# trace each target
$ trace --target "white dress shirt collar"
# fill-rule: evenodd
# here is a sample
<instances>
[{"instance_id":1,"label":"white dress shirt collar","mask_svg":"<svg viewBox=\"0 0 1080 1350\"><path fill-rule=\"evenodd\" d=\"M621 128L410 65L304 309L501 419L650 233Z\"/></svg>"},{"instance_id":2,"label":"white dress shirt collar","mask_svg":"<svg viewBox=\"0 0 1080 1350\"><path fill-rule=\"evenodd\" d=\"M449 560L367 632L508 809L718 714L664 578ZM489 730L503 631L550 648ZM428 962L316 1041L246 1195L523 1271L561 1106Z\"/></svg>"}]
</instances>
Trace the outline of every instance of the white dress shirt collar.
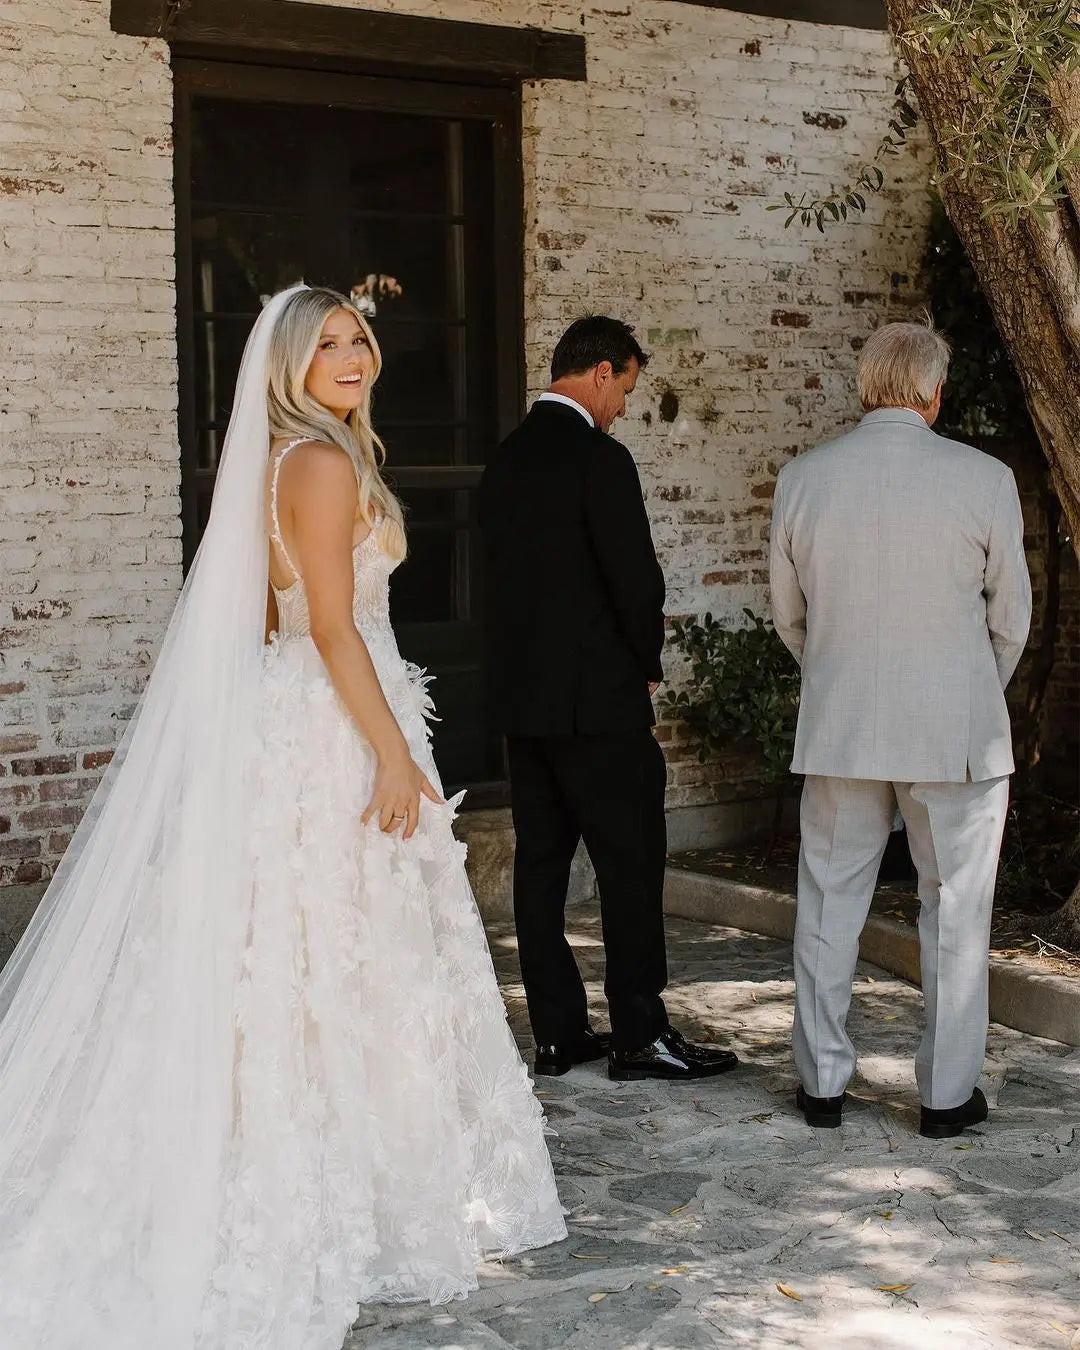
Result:
<instances>
[{"instance_id":1,"label":"white dress shirt collar","mask_svg":"<svg viewBox=\"0 0 1080 1350\"><path fill-rule=\"evenodd\" d=\"M547 401L561 403L576 410L588 423L590 427L596 428L593 417L581 404L569 397L552 391L546 391L539 395L538 401Z\"/></svg>"}]
</instances>

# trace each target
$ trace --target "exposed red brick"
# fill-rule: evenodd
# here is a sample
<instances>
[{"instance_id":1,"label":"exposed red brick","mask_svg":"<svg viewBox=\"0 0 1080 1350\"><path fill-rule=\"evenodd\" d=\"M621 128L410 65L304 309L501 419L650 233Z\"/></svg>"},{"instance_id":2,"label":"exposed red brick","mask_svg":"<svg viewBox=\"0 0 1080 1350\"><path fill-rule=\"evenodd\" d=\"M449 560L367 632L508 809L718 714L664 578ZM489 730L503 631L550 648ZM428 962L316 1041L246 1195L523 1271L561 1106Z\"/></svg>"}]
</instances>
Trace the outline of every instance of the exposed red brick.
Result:
<instances>
[{"instance_id":1,"label":"exposed red brick","mask_svg":"<svg viewBox=\"0 0 1080 1350\"><path fill-rule=\"evenodd\" d=\"M52 805L34 807L22 812L19 817L20 825L30 830L77 824L83 815L82 807L74 806Z\"/></svg>"},{"instance_id":2,"label":"exposed red brick","mask_svg":"<svg viewBox=\"0 0 1080 1350\"><path fill-rule=\"evenodd\" d=\"M67 601L60 599L42 599L30 605L12 603L12 617L19 622L65 618L71 614L71 606Z\"/></svg>"},{"instance_id":3,"label":"exposed red brick","mask_svg":"<svg viewBox=\"0 0 1080 1350\"><path fill-rule=\"evenodd\" d=\"M40 856L42 842L40 838L20 837L11 838L7 837L0 839L0 858L5 858L23 860Z\"/></svg>"},{"instance_id":4,"label":"exposed red brick","mask_svg":"<svg viewBox=\"0 0 1080 1350\"><path fill-rule=\"evenodd\" d=\"M19 681L17 682L0 683L0 696L12 695L24 692L27 687L25 682Z\"/></svg>"},{"instance_id":5,"label":"exposed red brick","mask_svg":"<svg viewBox=\"0 0 1080 1350\"><path fill-rule=\"evenodd\" d=\"M13 883L18 884L31 884L44 880L47 875L45 867L39 862L24 862L13 872Z\"/></svg>"},{"instance_id":6,"label":"exposed red brick","mask_svg":"<svg viewBox=\"0 0 1080 1350\"><path fill-rule=\"evenodd\" d=\"M46 779L41 782L38 789L39 800L43 803L70 803L84 801L90 797L98 785L100 780L96 777L91 778L56 778Z\"/></svg>"},{"instance_id":7,"label":"exposed red brick","mask_svg":"<svg viewBox=\"0 0 1080 1350\"><path fill-rule=\"evenodd\" d=\"M24 777L57 775L73 772L76 763L74 755L55 755L32 759L17 759L13 761L12 768L15 775Z\"/></svg>"},{"instance_id":8,"label":"exposed red brick","mask_svg":"<svg viewBox=\"0 0 1080 1350\"><path fill-rule=\"evenodd\" d=\"M11 784L0 788L0 805L7 806L21 806L35 800L37 790L35 785L25 784Z\"/></svg>"},{"instance_id":9,"label":"exposed red brick","mask_svg":"<svg viewBox=\"0 0 1080 1350\"><path fill-rule=\"evenodd\" d=\"M774 310L771 315L770 322L773 326L799 328L806 328L810 326L810 317L805 312Z\"/></svg>"},{"instance_id":10,"label":"exposed red brick","mask_svg":"<svg viewBox=\"0 0 1080 1350\"><path fill-rule=\"evenodd\" d=\"M562 233L554 231L539 231L537 235L537 242L540 248L550 250L561 250L578 248L585 244L587 236L581 232Z\"/></svg>"},{"instance_id":11,"label":"exposed red brick","mask_svg":"<svg viewBox=\"0 0 1080 1350\"><path fill-rule=\"evenodd\" d=\"M703 585L709 586L714 585L731 585L744 583L747 578L746 571L722 570L704 574L701 579Z\"/></svg>"},{"instance_id":12,"label":"exposed red brick","mask_svg":"<svg viewBox=\"0 0 1080 1350\"><path fill-rule=\"evenodd\" d=\"M35 179L17 176L0 176L0 194L13 196L22 195L39 195L44 192L59 194L64 192L64 186L61 182L45 179Z\"/></svg>"},{"instance_id":13,"label":"exposed red brick","mask_svg":"<svg viewBox=\"0 0 1080 1350\"><path fill-rule=\"evenodd\" d=\"M36 749L39 745L40 737L35 734L27 733L14 733L8 735L0 736L0 754L19 754Z\"/></svg>"},{"instance_id":14,"label":"exposed red brick","mask_svg":"<svg viewBox=\"0 0 1080 1350\"><path fill-rule=\"evenodd\" d=\"M756 484L751 489L751 496L757 499L772 499L775 489L775 481L771 481L766 483Z\"/></svg>"},{"instance_id":15,"label":"exposed red brick","mask_svg":"<svg viewBox=\"0 0 1080 1350\"><path fill-rule=\"evenodd\" d=\"M115 751L96 751L85 753L82 760L82 767L87 770L93 770L101 768L109 764L113 757Z\"/></svg>"}]
</instances>

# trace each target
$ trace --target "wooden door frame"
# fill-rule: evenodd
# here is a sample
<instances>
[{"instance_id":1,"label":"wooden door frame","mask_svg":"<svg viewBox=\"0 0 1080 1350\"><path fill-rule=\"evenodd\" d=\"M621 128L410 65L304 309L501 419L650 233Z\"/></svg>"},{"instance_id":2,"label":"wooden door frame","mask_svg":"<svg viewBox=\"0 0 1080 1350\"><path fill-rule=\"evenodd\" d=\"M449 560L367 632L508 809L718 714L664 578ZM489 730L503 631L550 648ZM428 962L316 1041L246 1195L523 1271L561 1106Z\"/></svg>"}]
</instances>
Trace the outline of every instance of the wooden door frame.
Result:
<instances>
[{"instance_id":1,"label":"wooden door frame","mask_svg":"<svg viewBox=\"0 0 1080 1350\"><path fill-rule=\"evenodd\" d=\"M182 459L182 500L185 565L190 565L197 544L192 463L196 452L194 385L194 318L190 280L192 272L190 103L198 95L244 102L282 102L490 121L494 131L496 248L498 274L506 279L495 297L496 337L502 352L515 352L515 360L500 363L497 390L496 421L500 440L520 422L526 397L526 372L524 342L524 193L520 94L511 89L312 70L289 63L287 76L279 66L177 57L174 62L175 95L174 146L177 256L177 341L180 396L178 420ZM468 471L435 466L407 471L412 486L445 487Z\"/></svg>"}]
</instances>

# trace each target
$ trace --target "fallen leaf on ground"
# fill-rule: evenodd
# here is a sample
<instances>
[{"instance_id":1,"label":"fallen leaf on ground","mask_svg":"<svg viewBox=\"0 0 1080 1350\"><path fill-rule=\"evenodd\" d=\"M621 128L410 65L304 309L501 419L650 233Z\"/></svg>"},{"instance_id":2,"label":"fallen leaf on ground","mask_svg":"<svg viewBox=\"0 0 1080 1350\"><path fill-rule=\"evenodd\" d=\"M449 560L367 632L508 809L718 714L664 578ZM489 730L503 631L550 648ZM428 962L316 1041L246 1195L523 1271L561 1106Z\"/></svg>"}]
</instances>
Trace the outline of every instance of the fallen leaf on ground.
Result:
<instances>
[{"instance_id":1,"label":"fallen leaf on ground","mask_svg":"<svg viewBox=\"0 0 1080 1350\"><path fill-rule=\"evenodd\" d=\"M972 1149L974 1145L968 1144L960 1144L954 1146L954 1149L960 1151L968 1151Z\"/></svg>"},{"instance_id":2,"label":"fallen leaf on ground","mask_svg":"<svg viewBox=\"0 0 1080 1350\"><path fill-rule=\"evenodd\" d=\"M610 1259L606 1256L600 1255L585 1254L575 1253L570 1253L572 1259L591 1261L606 1261Z\"/></svg>"},{"instance_id":3,"label":"fallen leaf on ground","mask_svg":"<svg viewBox=\"0 0 1080 1350\"><path fill-rule=\"evenodd\" d=\"M663 1287L660 1283L649 1283L644 1286L647 1290L654 1291L659 1289Z\"/></svg>"},{"instance_id":4,"label":"fallen leaf on ground","mask_svg":"<svg viewBox=\"0 0 1080 1350\"><path fill-rule=\"evenodd\" d=\"M871 975L866 975L866 979L868 983L873 984L877 982L874 977L870 976Z\"/></svg>"},{"instance_id":5,"label":"fallen leaf on ground","mask_svg":"<svg viewBox=\"0 0 1080 1350\"><path fill-rule=\"evenodd\" d=\"M899 1020L899 1015L886 1015L880 1020L890 1021L895 1020Z\"/></svg>"},{"instance_id":6,"label":"fallen leaf on ground","mask_svg":"<svg viewBox=\"0 0 1080 1350\"><path fill-rule=\"evenodd\" d=\"M539 1097L548 1097L552 1095L552 1093L548 1091L540 1091L534 1090L534 1096Z\"/></svg>"},{"instance_id":7,"label":"fallen leaf on ground","mask_svg":"<svg viewBox=\"0 0 1080 1350\"><path fill-rule=\"evenodd\" d=\"M879 1285L874 1287L877 1292L902 1293L914 1286L912 1283L900 1283L902 1284Z\"/></svg>"},{"instance_id":8,"label":"fallen leaf on ground","mask_svg":"<svg viewBox=\"0 0 1080 1350\"><path fill-rule=\"evenodd\" d=\"M1072 1245L1069 1239L1056 1230L1050 1230L1051 1235L1058 1238L1068 1245Z\"/></svg>"},{"instance_id":9,"label":"fallen leaf on ground","mask_svg":"<svg viewBox=\"0 0 1080 1350\"><path fill-rule=\"evenodd\" d=\"M668 1211L669 1215L675 1215L682 1212L688 1207L688 1204L684 1204Z\"/></svg>"},{"instance_id":10,"label":"fallen leaf on ground","mask_svg":"<svg viewBox=\"0 0 1080 1350\"><path fill-rule=\"evenodd\" d=\"M890 1210L881 1212L880 1217L885 1220L891 1220L894 1215L894 1211Z\"/></svg>"},{"instance_id":11,"label":"fallen leaf on ground","mask_svg":"<svg viewBox=\"0 0 1080 1350\"><path fill-rule=\"evenodd\" d=\"M803 1301L802 1295L790 1288L780 1283L776 1283L776 1287L779 1292L786 1297L795 1301Z\"/></svg>"},{"instance_id":12,"label":"fallen leaf on ground","mask_svg":"<svg viewBox=\"0 0 1080 1350\"><path fill-rule=\"evenodd\" d=\"M675 1267L663 1269L660 1273L667 1276L675 1276L685 1273L685 1266L677 1266Z\"/></svg>"},{"instance_id":13,"label":"fallen leaf on ground","mask_svg":"<svg viewBox=\"0 0 1080 1350\"><path fill-rule=\"evenodd\" d=\"M591 1304L596 1304L604 1300L608 1295L607 1291L600 1291L592 1293L588 1297L588 1302Z\"/></svg>"},{"instance_id":14,"label":"fallen leaf on ground","mask_svg":"<svg viewBox=\"0 0 1080 1350\"><path fill-rule=\"evenodd\" d=\"M1022 1230L1026 1235L1034 1240L1042 1242L1046 1239L1041 1235L1031 1230L1024 1229L1026 1230Z\"/></svg>"},{"instance_id":15,"label":"fallen leaf on ground","mask_svg":"<svg viewBox=\"0 0 1080 1350\"><path fill-rule=\"evenodd\" d=\"M1016 1264L1016 1261L1010 1258L995 1256L989 1258L990 1263L1001 1264Z\"/></svg>"}]
</instances>

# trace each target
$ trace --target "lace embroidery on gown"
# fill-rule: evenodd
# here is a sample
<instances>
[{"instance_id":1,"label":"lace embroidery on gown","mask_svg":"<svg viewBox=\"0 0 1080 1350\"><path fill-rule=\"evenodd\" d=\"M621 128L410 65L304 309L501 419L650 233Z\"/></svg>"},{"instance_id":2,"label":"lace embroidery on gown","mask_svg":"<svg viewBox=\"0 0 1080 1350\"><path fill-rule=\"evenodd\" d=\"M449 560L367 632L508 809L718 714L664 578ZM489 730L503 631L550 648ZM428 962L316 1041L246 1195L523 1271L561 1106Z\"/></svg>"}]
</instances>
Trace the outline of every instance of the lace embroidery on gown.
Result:
<instances>
[{"instance_id":1,"label":"lace embroidery on gown","mask_svg":"<svg viewBox=\"0 0 1080 1350\"><path fill-rule=\"evenodd\" d=\"M362 1301L456 1300L477 1287L477 1261L559 1241L566 1233L544 1137L542 1113L508 1027L482 924L464 870L465 847L451 833L456 799L442 807L423 800L418 830L408 843L358 822L372 790L376 761L337 697L312 640L303 581L276 593L280 625L265 652L259 710L260 748L250 795L251 896L242 977L235 991L234 1124L213 1250L189 1265L213 1270L199 1325L186 1334L164 1309L140 1301L141 1262L164 1259L185 1266L188 1254L142 1252L124 1186L123 1159L129 1132L139 1129L137 1070L153 1050L136 1022L115 1031L132 1080L114 1099L130 1103L129 1117L94 1124L99 1153L58 1171L37 1225L12 1247L0 1241L6 1259L0 1308L2 1350L210 1350L339 1350ZM354 618L415 760L438 788L426 720L434 712L422 672L401 659L389 620L388 582L393 566L373 531L354 549ZM290 444L276 461L272 483L274 533L285 558L276 512L277 472Z\"/></svg>"}]
</instances>

